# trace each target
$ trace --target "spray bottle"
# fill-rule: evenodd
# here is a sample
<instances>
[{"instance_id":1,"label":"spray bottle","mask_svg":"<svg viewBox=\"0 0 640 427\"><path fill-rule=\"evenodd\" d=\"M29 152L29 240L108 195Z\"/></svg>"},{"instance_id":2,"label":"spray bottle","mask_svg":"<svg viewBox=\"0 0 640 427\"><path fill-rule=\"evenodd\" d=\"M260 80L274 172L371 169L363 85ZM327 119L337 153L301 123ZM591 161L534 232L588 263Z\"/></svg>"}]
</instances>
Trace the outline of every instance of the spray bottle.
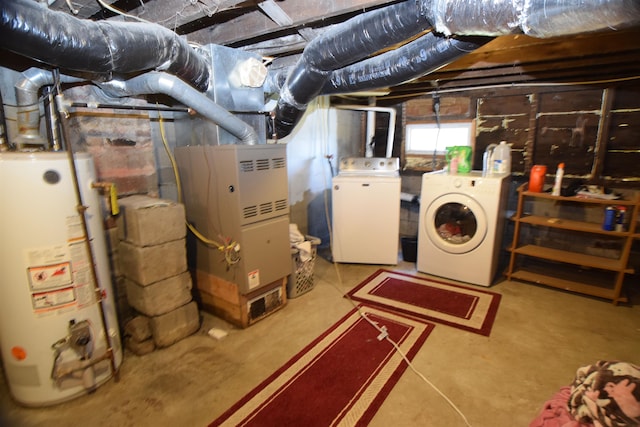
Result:
<instances>
[{"instance_id":1,"label":"spray bottle","mask_svg":"<svg viewBox=\"0 0 640 427\"><path fill-rule=\"evenodd\" d=\"M564 168L565 164L561 162L558 166L558 167L556 172L554 185L552 191L552 195L555 196L559 196L561 195L561 191L562 181L564 173Z\"/></svg>"}]
</instances>

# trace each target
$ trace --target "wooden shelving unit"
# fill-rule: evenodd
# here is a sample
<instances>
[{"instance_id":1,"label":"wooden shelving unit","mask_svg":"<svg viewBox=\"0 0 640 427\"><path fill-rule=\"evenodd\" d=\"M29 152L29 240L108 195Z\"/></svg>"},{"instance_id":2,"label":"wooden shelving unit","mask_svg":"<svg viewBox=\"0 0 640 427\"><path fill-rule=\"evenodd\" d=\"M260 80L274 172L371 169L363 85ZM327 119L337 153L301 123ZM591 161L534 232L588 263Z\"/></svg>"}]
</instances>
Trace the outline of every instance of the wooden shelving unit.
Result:
<instances>
[{"instance_id":1,"label":"wooden shelving unit","mask_svg":"<svg viewBox=\"0 0 640 427\"><path fill-rule=\"evenodd\" d=\"M638 216L640 207L640 197L635 192L631 200L608 200L592 198L554 196L548 193L528 192L526 183L518 188L518 203L516 212L512 219L515 223L513 241L510 249L511 255L506 278L534 283L611 300L615 304L626 301L626 297L621 293L625 274L633 274L634 270L628 263L633 240L640 237L637 227ZM522 224L538 228L547 227L553 229L589 234L596 236L601 235L620 240L620 255L616 258L587 254L572 250L557 249L530 243L521 243ZM605 207L611 205L627 207L628 217L627 222L628 226L626 231L603 231L601 223L581 221L565 218L534 215L524 213L525 199L529 199L534 203L541 199L547 199L555 203L588 205Z\"/></svg>"}]
</instances>

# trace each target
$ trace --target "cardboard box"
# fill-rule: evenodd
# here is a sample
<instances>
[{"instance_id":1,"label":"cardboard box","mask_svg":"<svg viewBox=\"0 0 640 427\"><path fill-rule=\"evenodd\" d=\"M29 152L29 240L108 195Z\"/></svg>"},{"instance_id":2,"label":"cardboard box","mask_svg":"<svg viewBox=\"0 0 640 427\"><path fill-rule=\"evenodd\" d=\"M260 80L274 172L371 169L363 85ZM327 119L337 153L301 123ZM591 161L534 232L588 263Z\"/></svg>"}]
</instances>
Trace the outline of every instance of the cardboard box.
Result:
<instances>
[{"instance_id":1,"label":"cardboard box","mask_svg":"<svg viewBox=\"0 0 640 427\"><path fill-rule=\"evenodd\" d=\"M136 195L123 198L118 201L120 206L120 214L117 221L119 239L140 246L147 246L156 245L171 241L186 238L185 210L183 205L169 200L160 199L142 195Z\"/></svg>"},{"instance_id":2,"label":"cardboard box","mask_svg":"<svg viewBox=\"0 0 640 427\"><path fill-rule=\"evenodd\" d=\"M119 245L119 258L120 270L123 275L143 286L180 274L187 270L186 251L186 239L181 239L157 245L142 247L127 242L121 241Z\"/></svg>"}]
</instances>

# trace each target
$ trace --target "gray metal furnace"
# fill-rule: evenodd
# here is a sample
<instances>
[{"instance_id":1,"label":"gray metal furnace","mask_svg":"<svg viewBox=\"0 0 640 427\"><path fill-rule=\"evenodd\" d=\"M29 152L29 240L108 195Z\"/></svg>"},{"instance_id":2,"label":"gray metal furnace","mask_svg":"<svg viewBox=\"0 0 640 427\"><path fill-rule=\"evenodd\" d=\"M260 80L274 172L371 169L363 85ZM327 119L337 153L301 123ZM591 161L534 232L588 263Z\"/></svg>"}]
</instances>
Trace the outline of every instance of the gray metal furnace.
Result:
<instances>
[{"instance_id":1,"label":"gray metal furnace","mask_svg":"<svg viewBox=\"0 0 640 427\"><path fill-rule=\"evenodd\" d=\"M269 144L251 145L233 145L176 147L175 156L180 173L187 219L204 237L218 242L221 246L206 244L199 240L191 248L191 263L197 274L209 275L237 285L240 294L246 295L286 277L291 273L291 260L289 236L289 210L286 153L286 145Z\"/></svg>"}]
</instances>

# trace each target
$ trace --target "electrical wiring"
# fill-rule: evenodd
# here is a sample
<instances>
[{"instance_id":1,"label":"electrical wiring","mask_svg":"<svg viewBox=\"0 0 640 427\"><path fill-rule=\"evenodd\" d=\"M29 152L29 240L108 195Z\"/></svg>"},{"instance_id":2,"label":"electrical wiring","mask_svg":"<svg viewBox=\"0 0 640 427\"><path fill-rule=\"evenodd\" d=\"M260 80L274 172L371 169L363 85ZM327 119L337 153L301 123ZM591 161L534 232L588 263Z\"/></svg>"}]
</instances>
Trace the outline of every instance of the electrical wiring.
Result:
<instances>
[{"instance_id":1,"label":"electrical wiring","mask_svg":"<svg viewBox=\"0 0 640 427\"><path fill-rule=\"evenodd\" d=\"M186 225L196 238L205 244L216 248L224 254L225 262L229 265L237 264L240 260L239 251L240 248L238 243L229 238L222 237L223 243L213 240L205 236L190 223L186 220ZM183 204L182 188L179 171L174 157L167 142L162 114L158 110L159 124L161 139L167 155L171 164L176 182L178 201Z\"/></svg>"},{"instance_id":2,"label":"electrical wiring","mask_svg":"<svg viewBox=\"0 0 640 427\"><path fill-rule=\"evenodd\" d=\"M432 162L432 170L436 170L437 162L436 157L437 159L437 148L439 140L441 128L440 115L440 100L437 89L432 95L433 103L433 113L434 111L437 127L437 131L436 138L434 146Z\"/></svg>"},{"instance_id":3,"label":"electrical wiring","mask_svg":"<svg viewBox=\"0 0 640 427\"><path fill-rule=\"evenodd\" d=\"M448 397L434 384L423 374L417 369L400 348L397 343L390 338L385 327L381 326L370 320L357 304L352 300L348 294L342 291L343 283L338 262L332 261L337 277L338 286L330 281L328 282L339 292L342 297L347 299L352 306L357 310L360 316L379 332L378 340L384 339L390 343L407 364L410 369L421 379L426 383L448 403L461 418L467 427L472 427L464 413L458 408L452 400ZM330 220L328 197L327 191L324 191L324 208L326 219L327 229L329 234L330 248L333 248L333 231ZM326 169L322 168L325 182L327 182ZM332 186L329 181L329 188ZM332 156L328 154L324 157Z\"/></svg>"}]
</instances>

